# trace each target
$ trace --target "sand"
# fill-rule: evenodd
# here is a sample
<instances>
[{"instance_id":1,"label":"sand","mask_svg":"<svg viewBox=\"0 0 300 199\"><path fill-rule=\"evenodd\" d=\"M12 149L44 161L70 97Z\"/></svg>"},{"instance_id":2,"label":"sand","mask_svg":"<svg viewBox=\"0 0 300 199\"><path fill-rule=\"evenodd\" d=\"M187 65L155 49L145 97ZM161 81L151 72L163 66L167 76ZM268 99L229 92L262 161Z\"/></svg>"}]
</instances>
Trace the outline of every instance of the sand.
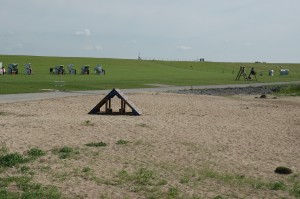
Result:
<instances>
[{"instance_id":1,"label":"sand","mask_svg":"<svg viewBox=\"0 0 300 199\"><path fill-rule=\"evenodd\" d=\"M250 190L233 190L229 186L211 183L195 187L185 185L179 182L180 176L205 169L210 169L218 172L239 174L256 179L271 180L281 180L285 178L273 172L277 166L286 166L290 168L297 174L300 170L300 97L285 97L261 99L252 95L218 96L195 95L164 93L136 93L127 95L130 100L143 112L142 116L115 116L91 115L87 114L105 95L92 95L1 104L0 111L0 143L11 151L23 153L30 148L37 147L47 152L46 156L29 165L35 171L34 180L39 183L56 185L64 195L72 197L93 198L101 197L114 198L142 198L146 196L141 192L135 192L125 186L115 186L108 183L102 183L101 179L114 179L118 172L125 170L129 173L134 172L141 168L146 168L153 171L158 179L167 179L167 186L177 187L185 195L197 195L207 198L233 191L238 196L249 196L254 193ZM53 149L65 146L76 148L79 152L71 158L63 159L52 153ZM86 147L87 143L101 141L107 143L107 147L97 148ZM252 198L265 196L270 192L257 191ZM119 101L114 97L113 106L115 110L119 108ZM116 145L117 140L125 140L130 142L125 145ZM82 169L88 167L92 171L88 175L83 173ZM279 192L270 197L285 195Z\"/></svg>"}]
</instances>

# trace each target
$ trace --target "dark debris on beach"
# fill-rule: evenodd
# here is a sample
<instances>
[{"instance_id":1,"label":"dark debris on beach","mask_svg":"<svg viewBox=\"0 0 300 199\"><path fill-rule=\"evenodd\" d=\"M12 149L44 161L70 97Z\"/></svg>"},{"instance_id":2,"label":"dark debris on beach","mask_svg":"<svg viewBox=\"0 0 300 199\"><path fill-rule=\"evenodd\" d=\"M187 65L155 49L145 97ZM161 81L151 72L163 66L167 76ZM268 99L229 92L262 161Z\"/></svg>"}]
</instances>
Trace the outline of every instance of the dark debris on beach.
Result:
<instances>
[{"instance_id":1,"label":"dark debris on beach","mask_svg":"<svg viewBox=\"0 0 300 199\"><path fill-rule=\"evenodd\" d=\"M259 95L271 94L280 90L280 86L262 86L258 87L249 87L229 88L222 88L202 89L187 89L183 90L175 91L175 93L183 94L187 94L206 95L214 95L218 96L227 95L240 95L238 94L247 95L254 95L261 94Z\"/></svg>"}]
</instances>

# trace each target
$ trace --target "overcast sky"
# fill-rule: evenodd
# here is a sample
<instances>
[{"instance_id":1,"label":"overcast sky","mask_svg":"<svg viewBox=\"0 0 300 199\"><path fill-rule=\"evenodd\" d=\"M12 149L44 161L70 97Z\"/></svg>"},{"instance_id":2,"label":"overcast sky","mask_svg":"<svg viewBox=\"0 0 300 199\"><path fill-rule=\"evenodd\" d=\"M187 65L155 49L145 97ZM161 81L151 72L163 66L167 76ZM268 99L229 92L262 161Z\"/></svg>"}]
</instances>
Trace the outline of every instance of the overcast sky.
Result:
<instances>
[{"instance_id":1,"label":"overcast sky","mask_svg":"<svg viewBox=\"0 0 300 199\"><path fill-rule=\"evenodd\" d=\"M300 0L105 0L0 0L0 54L60 56L115 58L137 58L139 54L143 58L182 60L192 60L203 58L208 61L236 61L250 62L255 61L300 63Z\"/></svg>"}]
</instances>

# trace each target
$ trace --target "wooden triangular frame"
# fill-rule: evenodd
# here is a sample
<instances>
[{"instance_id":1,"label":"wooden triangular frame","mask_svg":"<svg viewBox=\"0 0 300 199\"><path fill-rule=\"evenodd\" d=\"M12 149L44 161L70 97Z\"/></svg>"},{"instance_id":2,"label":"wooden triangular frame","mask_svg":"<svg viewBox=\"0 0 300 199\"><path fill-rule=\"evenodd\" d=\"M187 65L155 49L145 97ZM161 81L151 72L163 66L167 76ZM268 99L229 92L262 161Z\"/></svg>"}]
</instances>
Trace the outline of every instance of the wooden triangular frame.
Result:
<instances>
[{"instance_id":1,"label":"wooden triangular frame","mask_svg":"<svg viewBox=\"0 0 300 199\"><path fill-rule=\"evenodd\" d=\"M137 116L141 115L141 111L139 111L135 105L131 102L129 100L119 89L112 89L95 107L87 114L99 114L118 115L132 115ZM111 107L111 99L116 96L121 100L121 107L119 110L119 112L113 112L112 108ZM132 111L130 112L126 112L126 104ZM100 110L103 105L105 105L105 109L102 113Z\"/></svg>"}]
</instances>

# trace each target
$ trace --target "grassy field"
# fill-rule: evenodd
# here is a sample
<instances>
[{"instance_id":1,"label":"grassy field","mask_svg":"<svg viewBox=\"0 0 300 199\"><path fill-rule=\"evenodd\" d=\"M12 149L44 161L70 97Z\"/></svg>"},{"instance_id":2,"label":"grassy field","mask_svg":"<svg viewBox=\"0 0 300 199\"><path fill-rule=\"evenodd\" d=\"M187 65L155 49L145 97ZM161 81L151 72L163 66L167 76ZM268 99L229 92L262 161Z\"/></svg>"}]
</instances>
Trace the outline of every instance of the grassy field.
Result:
<instances>
[{"instance_id":1,"label":"grassy field","mask_svg":"<svg viewBox=\"0 0 300 199\"><path fill-rule=\"evenodd\" d=\"M6 69L9 63L19 63L19 75L8 75L0 76L0 81L1 87L0 94L19 93L42 92L47 89L64 90L96 90L116 88L135 88L152 87L148 84L164 84L180 86L228 84L243 83L252 83L253 81L246 82L241 77L241 81L234 81L241 66L245 66L248 74L252 66L258 73L262 72L263 76L257 75L258 82L277 82L294 81L300 79L300 64L247 63L229 63L207 62L161 61L117 59L99 58L59 57L24 56L0 55L0 61ZM59 65L64 65L67 72L67 65L71 63L75 65L75 69L77 69L77 75L63 75L64 86L57 86L56 81L60 81L60 75L54 75L49 73L49 68ZM106 71L106 75L95 75L93 69L97 64L101 64ZM24 75L24 64L31 63L33 70L33 75ZM80 69L82 65L90 65L90 75L80 75ZM286 76L280 76L278 72L281 66L290 70L290 74ZM272 77L268 76L269 69L275 70L275 75Z\"/></svg>"}]
</instances>

